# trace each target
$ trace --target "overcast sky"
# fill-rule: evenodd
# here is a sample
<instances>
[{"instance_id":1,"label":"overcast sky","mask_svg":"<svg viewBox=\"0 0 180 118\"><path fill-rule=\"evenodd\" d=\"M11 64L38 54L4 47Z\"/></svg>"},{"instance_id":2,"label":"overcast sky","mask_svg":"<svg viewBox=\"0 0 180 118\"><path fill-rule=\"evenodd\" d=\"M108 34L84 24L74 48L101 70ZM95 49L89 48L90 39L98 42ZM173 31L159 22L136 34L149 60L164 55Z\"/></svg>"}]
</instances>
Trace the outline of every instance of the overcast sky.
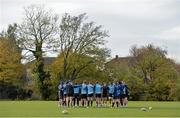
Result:
<instances>
[{"instance_id":1,"label":"overcast sky","mask_svg":"<svg viewBox=\"0 0 180 118\"><path fill-rule=\"evenodd\" d=\"M180 0L0 0L0 31L7 28L8 24L11 24L15 22L21 23L23 16L23 8L32 4L36 4L45 5L46 9L50 8L56 13L62 16L65 12L70 14L75 15L86 12L89 20L94 21L99 25L103 25L105 29L109 31L110 36L111 37L107 38L108 42L106 46L112 50L112 56L118 55L121 56L128 56L130 47L134 45L140 46L142 45L146 45L150 43L168 50L168 56L174 59L180 63Z\"/></svg>"}]
</instances>

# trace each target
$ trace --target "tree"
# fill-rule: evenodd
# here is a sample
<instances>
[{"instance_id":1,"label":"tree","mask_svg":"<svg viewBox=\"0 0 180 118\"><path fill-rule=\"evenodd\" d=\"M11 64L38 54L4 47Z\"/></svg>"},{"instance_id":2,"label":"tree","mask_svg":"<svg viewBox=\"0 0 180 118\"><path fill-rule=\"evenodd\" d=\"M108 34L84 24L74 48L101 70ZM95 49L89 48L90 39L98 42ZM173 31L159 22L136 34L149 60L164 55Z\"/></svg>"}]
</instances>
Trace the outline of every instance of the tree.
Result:
<instances>
[{"instance_id":1,"label":"tree","mask_svg":"<svg viewBox=\"0 0 180 118\"><path fill-rule=\"evenodd\" d=\"M11 42L11 40L3 38L0 38L0 51L1 49L0 54L0 81L6 82L9 83L17 84L19 78L20 79L22 77L23 71L23 67L20 61L21 59L21 54L18 52L17 52L15 44Z\"/></svg>"},{"instance_id":2,"label":"tree","mask_svg":"<svg viewBox=\"0 0 180 118\"><path fill-rule=\"evenodd\" d=\"M16 30L17 32L17 24L15 22L12 26L11 23L8 27L6 37L10 39L11 41L12 39L12 42L16 44L17 46L19 45L15 43L18 43L14 41L17 41L15 40L17 37Z\"/></svg>"},{"instance_id":3,"label":"tree","mask_svg":"<svg viewBox=\"0 0 180 118\"><path fill-rule=\"evenodd\" d=\"M0 36L8 39L12 42L10 43L14 43L16 47L16 49L20 52L18 53L22 53L22 50L19 46L19 42L17 40L17 25L18 27L17 23L13 23L15 24L9 24L7 30L8 31L2 31L0 35L2 35Z\"/></svg>"},{"instance_id":4,"label":"tree","mask_svg":"<svg viewBox=\"0 0 180 118\"><path fill-rule=\"evenodd\" d=\"M9 98L15 99L17 96L17 88L21 86L22 86L23 80L23 73L24 73L23 69L23 65L21 63L21 55L17 50L16 46L13 42L12 44L12 40L6 38L0 37L0 72L0 98L10 99Z\"/></svg>"},{"instance_id":5,"label":"tree","mask_svg":"<svg viewBox=\"0 0 180 118\"><path fill-rule=\"evenodd\" d=\"M131 55L132 57L130 65L132 75L134 75L138 77L139 78L143 79L144 83L144 90L142 90L145 98L143 99L148 100L173 100L174 98L172 97L175 92L177 78L178 76L178 74L174 66L173 61L169 59L166 57L167 51L163 50L159 47L156 47L150 44L151 45L139 47L141 48L133 47L131 50Z\"/></svg>"},{"instance_id":6,"label":"tree","mask_svg":"<svg viewBox=\"0 0 180 118\"><path fill-rule=\"evenodd\" d=\"M35 65L34 72L36 75L38 81L38 85L43 99L46 97L44 96L46 91L44 86L43 84L46 74L44 70L43 54L45 54L45 52L51 51L55 42L54 36L56 35L57 29L57 24L56 24L58 19L57 15L52 14L51 11L46 11L43 7L35 6L30 6L26 8L25 9L25 16L23 21L21 25L18 25L18 42L20 43L20 47L25 50L27 55L28 55L27 58L31 60L35 58L36 63Z\"/></svg>"},{"instance_id":7,"label":"tree","mask_svg":"<svg viewBox=\"0 0 180 118\"><path fill-rule=\"evenodd\" d=\"M105 60L110 51L105 48L99 48L104 45L105 41L104 38L108 36L107 31L103 30L102 31L102 26L96 26L94 22L85 22L86 16L86 14L81 14L77 16L72 16L68 14L65 14L62 18L59 29L59 42L57 46L60 50L60 54L62 58L63 66L63 73L60 77L65 80L70 79L74 80L82 70L86 68L90 65L96 61ZM81 65L80 64L83 58L87 58L85 57L90 57L86 62ZM70 66L74 66L70 69L72 69L70 73L68 73Z\"/></svg>"},{"instance_id":8,"label":"tree","mask_svg":"<svg viewBox=\"0 0 180 118\"><path fill-rule=\"evenodd\" d=\"M158 47L154 47L154 46L150 44L151 45L140 47L142 48L133 47L130 52L132 57L133 57L132 60L131 67L133 67L135 72L140 75L144 79L144 83L147 84L149 80L150 81L154 81L153 80L161 77L162 78L166 77L166 78L172 74L176 74L172 72L174 72L174 69L172 65L168 59L166 57L167 52Z\"/></svg>"}]
</instances>

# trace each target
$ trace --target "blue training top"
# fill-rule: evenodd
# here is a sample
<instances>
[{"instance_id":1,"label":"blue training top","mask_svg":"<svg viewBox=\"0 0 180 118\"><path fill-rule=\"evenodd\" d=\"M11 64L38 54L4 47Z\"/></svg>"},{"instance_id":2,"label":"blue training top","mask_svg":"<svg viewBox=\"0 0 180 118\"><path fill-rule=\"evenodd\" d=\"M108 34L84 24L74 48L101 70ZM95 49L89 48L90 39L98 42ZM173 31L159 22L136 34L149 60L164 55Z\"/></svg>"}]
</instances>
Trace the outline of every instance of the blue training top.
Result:
<instances>
[{"instance_id":1,"label":"blue training top","mask_svg":"<svg viewBox=\"0 0 180 118\"><path fill-rule=\"evenodd\" d=\"M81 94L87 94L87 85L86 84L82 84L81 89Z\"/></svg>"},{"instance_id":2,"label":"blue training top","mask_svg":"<svg viewBox=\"0 0 180 118\"><path fill-rule=\"evenodd\" d=\"M95 87L95 94L101 94L102 92L102 86L100 84L96 84Z\"/></svg>"},{"instance_id":3,"label":"blue training top","mask_svg":"<svg viewBox=\"0 0 180 118\"><path fill-rule=\"evenodd\" d=\"M109 90L109 92L108 90L109 94L113 94L114 92L114 86L115 85L111 84L108 86Z\"/></svg>"},{"instance_id":4,"label":"blue training top","mask_svg":"<svg viewBox=\"0 0 180 118\"><path fill-rule=\"evenodd\" d=\"M122 91L123 96L124 95L128 95L129 93L127 85L123 84L122 85L121 87Z\"/></svg>"},{"instance_id":5,"label":"blue training top","mask_svg":"<svg viewBox=\"0 0 180 118\"><path fill-rule=\"evenodd\" d=\"M119 96L121 92L121 88L120 85L116 84L114 86L114 91L113 95L116 97L118 97Z\"/></svg>"},{"instance_id":6,"label":"blue training top","mask_svg":"<svg viewBox=\"0 0 180 118\"><path fill-rule=\"evenodd\" d=\"M80 90L80 85L75 85L73 86L74 90L74 94L79 94Z\"/></svg>"},{"instance_id":7,"label":"blue training top","mask_svg":"<svg viewBox=\"0 0 180 118\"><path fill-rule=\"evenodd\" d=\"M117 95L120 96L122 92L122 86L118 84L117 87Z\"/></svg>"},{"instance_id":8,"label":"blue training top","mask_svg":"<svg viewBox=\"0 0 180 118\"><path fill-rule=\"evenodd\" d=\"M64 87L63 88L63 84L60 83L58 87L59 91L63 91Z\"/></svg>"},{"instance_id":9,"label":"blue training top","mask_svg":"<svg viewBox=\"0 0 180 118\"><path fill-rule=\"evenodd\" d=\"M88 94L93 94L94 90L94 86L92 84L88 84L87 86Z\"/></svg>"},{"instance_id":10,"label":"blue training top","mask_svg":"<svg viewBox=\"0 0 180 118\"><path fill-rule=\"evenodd\" d=\"M66 86L68 85L64 84L63 86L64 90L63 92L65 96L67 93L67 87Z\"/></svg>"}]
</instances>

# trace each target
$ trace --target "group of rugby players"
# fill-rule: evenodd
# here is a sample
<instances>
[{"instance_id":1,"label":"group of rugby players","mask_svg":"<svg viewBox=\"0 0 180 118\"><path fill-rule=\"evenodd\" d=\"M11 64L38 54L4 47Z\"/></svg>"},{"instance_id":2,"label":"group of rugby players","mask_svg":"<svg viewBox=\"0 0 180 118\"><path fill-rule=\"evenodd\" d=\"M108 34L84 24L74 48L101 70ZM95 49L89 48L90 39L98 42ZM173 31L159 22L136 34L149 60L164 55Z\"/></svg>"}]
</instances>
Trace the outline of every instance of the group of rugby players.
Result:
<instances>
[{"instance_id":1,"label":"group of rugby players","mask_svg":"<svg viewBox=\"0 0 180 118\"><path fill-rule=\"evenodd\" d=\"M97 83L93 85L91 82L88 83L87 84L85 80L82 84L77 84L76 82L73 86L73 83L70 81L66 81L68 82L60 82L59 87L58 85L59 93L58 91L59 97L59 106L75 107L77 106L88 107L93 106L93 102L95 98L96 102L96 107L106 107L110 105L110 107L113 107L118 106L116 107L123 106L127 106L128 102L128 100L127 98L129 94L129 91L127 85L126 86L125 82L121 81L115 83L111 82L107 85L108 84L104 83L102 85L98 82L95 82Z\"/></svg>"}]
</instances>

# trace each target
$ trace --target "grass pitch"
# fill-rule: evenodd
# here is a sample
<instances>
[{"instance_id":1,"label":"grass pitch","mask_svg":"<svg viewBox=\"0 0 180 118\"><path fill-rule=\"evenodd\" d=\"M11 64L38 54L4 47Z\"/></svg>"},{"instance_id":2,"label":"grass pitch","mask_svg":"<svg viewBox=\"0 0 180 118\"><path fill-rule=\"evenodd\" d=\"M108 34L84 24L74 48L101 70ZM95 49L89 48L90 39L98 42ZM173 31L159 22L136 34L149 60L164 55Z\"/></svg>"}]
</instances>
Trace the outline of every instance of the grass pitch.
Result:
<instances>
[{"instance_id":1,"label":"grass pitch","mask_svg":"<svg viewBox=\"0 0 180 118\"><path fill-rule=\"evenodd\" d=\"M126 108L97 108L93 107L87 108L67 108L68 114L64 114L62 113L63 109L58 107L57 105L57 101L0 101L0 117L180 117L180 102L154 102L134 101L130 101L128 107ZM152 110L142 111L141 110L142 106L144 108L152 107Z\"/></svg>"}]
</instances>

